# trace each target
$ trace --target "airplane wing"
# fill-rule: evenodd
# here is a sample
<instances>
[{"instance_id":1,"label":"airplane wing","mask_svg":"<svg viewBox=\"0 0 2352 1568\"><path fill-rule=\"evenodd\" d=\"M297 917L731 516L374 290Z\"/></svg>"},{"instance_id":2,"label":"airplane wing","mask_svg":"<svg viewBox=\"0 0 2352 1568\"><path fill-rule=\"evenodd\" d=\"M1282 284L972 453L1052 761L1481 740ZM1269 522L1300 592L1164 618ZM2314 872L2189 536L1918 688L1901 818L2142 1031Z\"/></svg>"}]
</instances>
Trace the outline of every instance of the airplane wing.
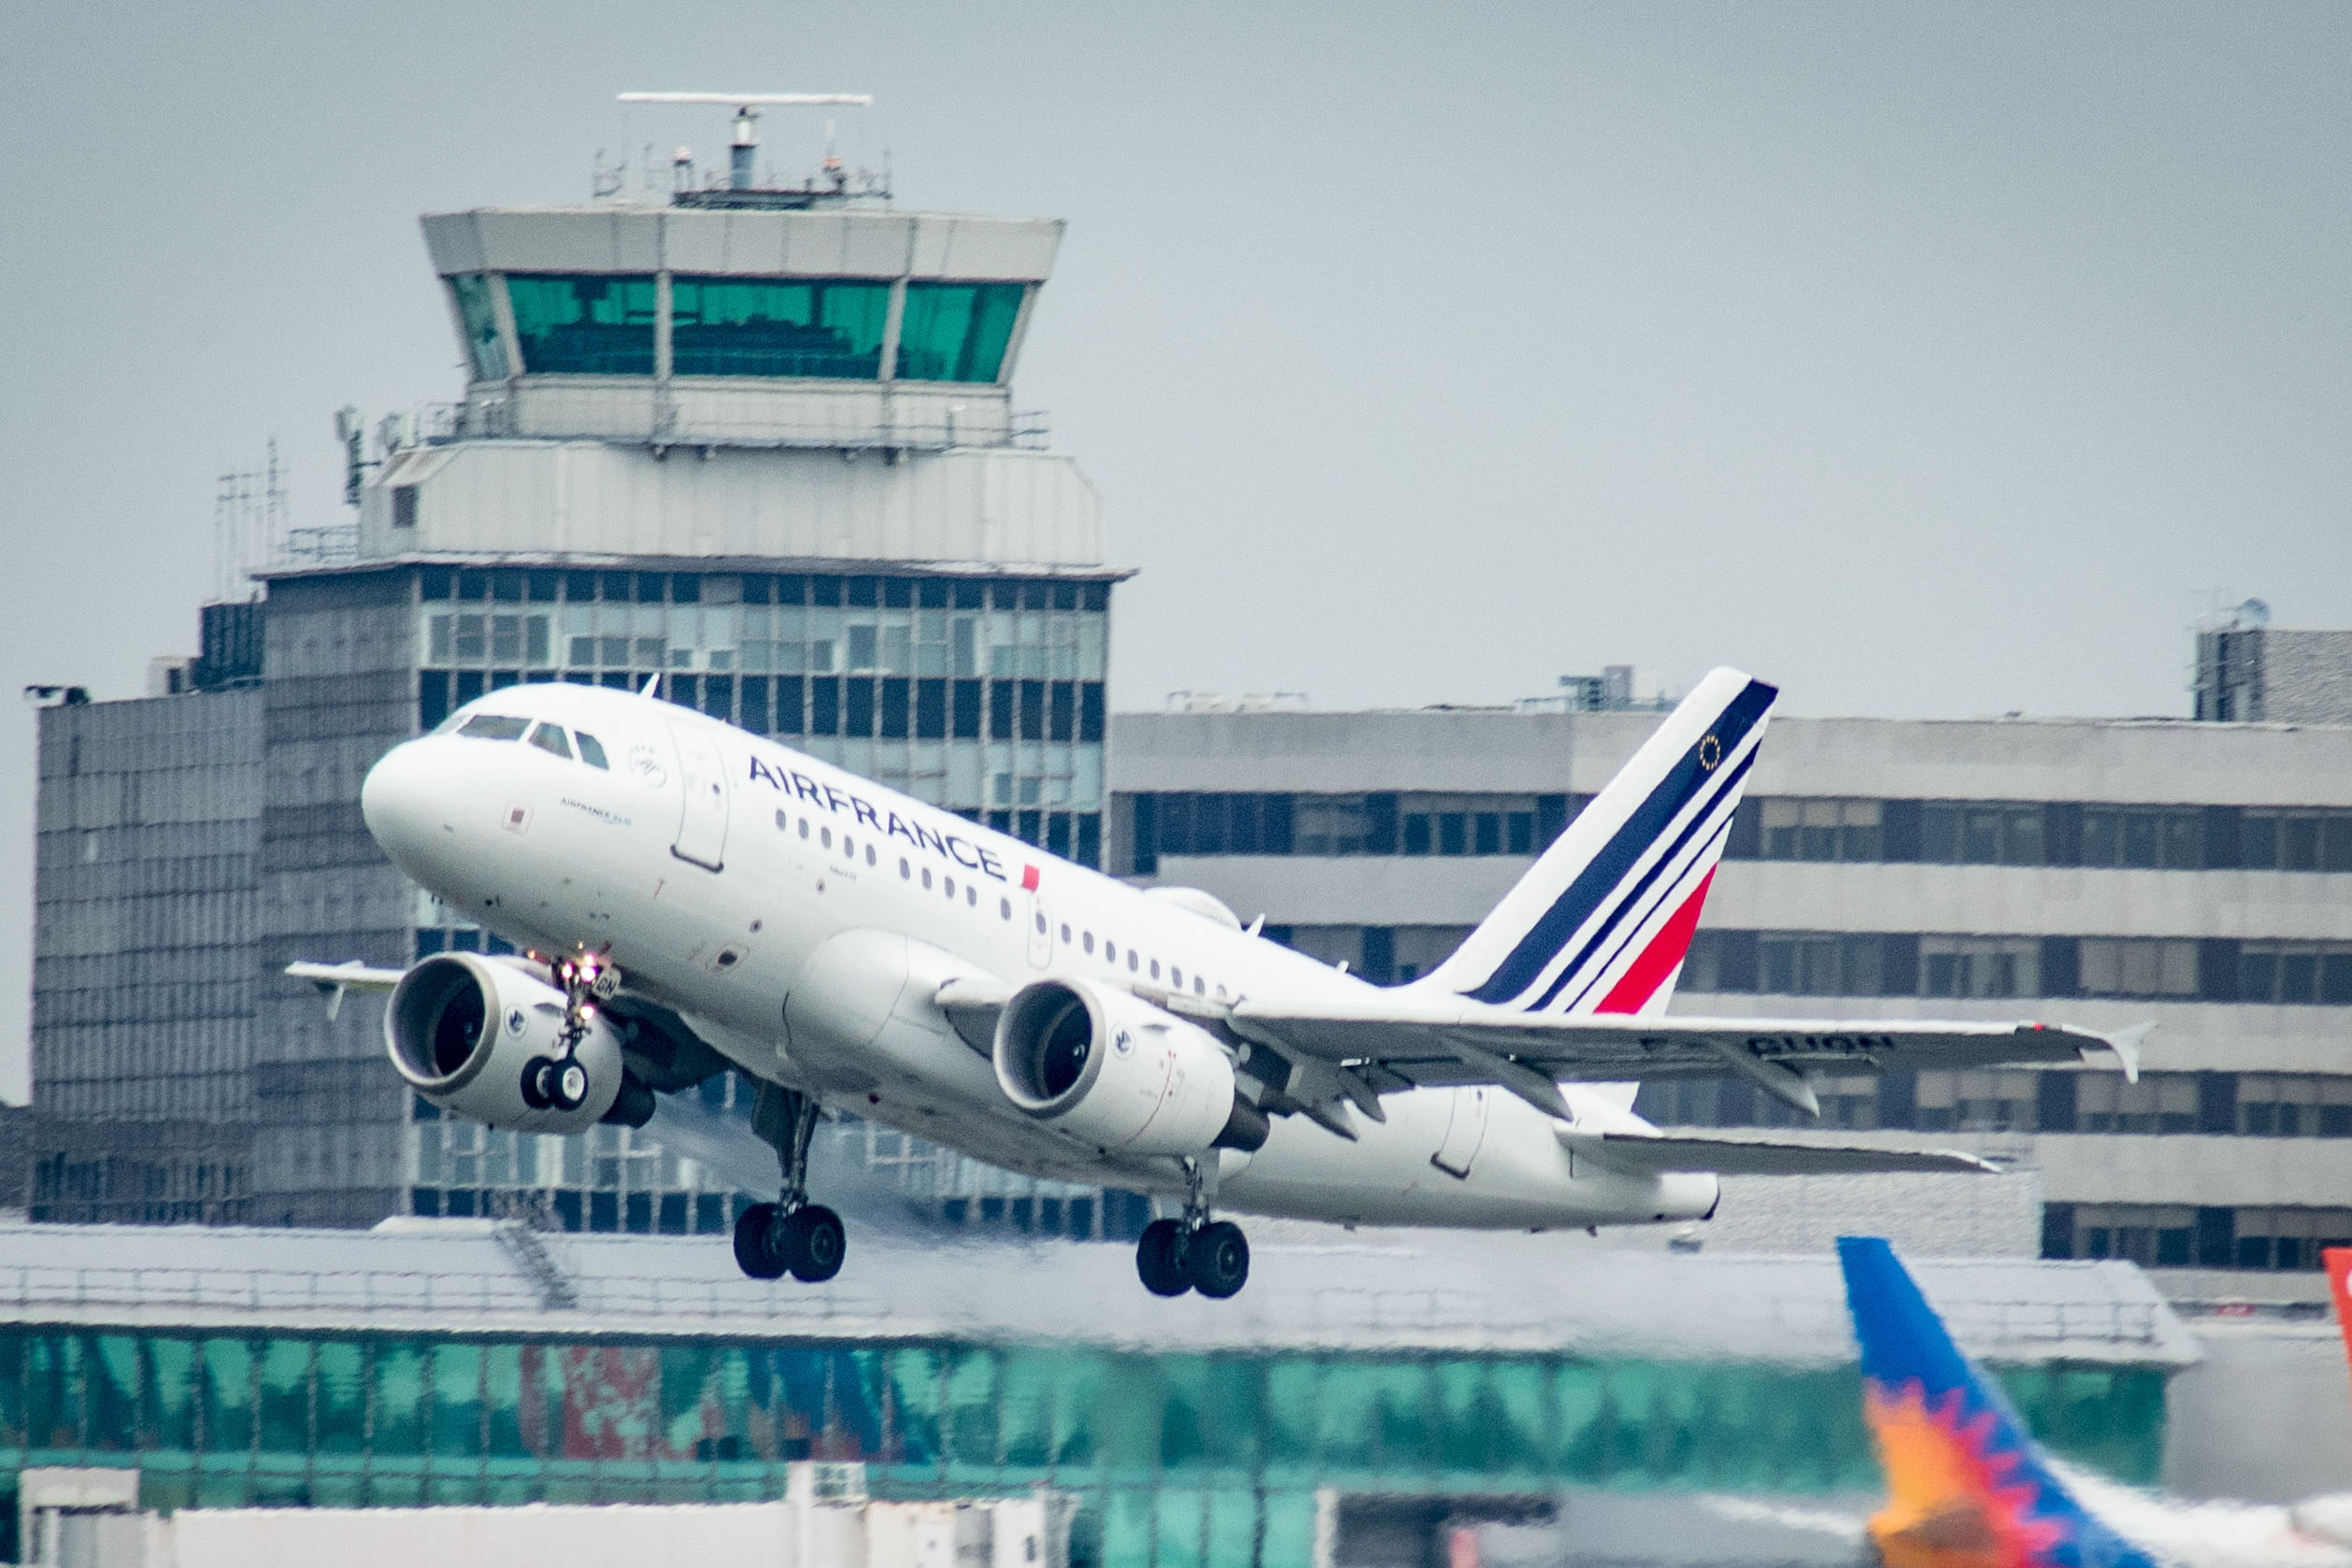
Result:
<instances>
[{"instance_id":1,"label":"airplane wing","mask_svg":"<svg viewBox=\"0 0 2352 1568\"><path fill-rule=\"evenodd\" d=\"M387 993L394 990L406 973L406 969L371 967L355 961L335 964L298 962L286 966L285 973L295 978L311 981L327 1000L327 1018L331 1023L337 1017L344 996L352 991Z\"/></svg>"},{"instance_id":2,"label":"airplane wing","mask_svg":"<svg viewBox=\"0 0 2352 1568\"><path fill-rule=\"evenodd\" d=\"M1589 1133L1561 1128L1557 1132L1561 1144L1575 1153L1640 1172L1703 1172L1738 1176L1843 1175L1867 1173L1942 1173L1999 1174L2003 1167L1968 1154L1946 1150L1903 1150L1703 1134L1655 1134L1618 1131Z\"/></svg>"},{"instance_id":3,"label":"airplane wing","mask_svg":"<svg viewBox=\"0 0 2352 1568\"><path fill-rule=\"evenodd\" d=\"M1375 1116L1346 1078L1375 1093L1416 1087L1488 1083L1509 1090L1554 1116L1567 1116L1556 1085L1561 1081L1632 1081L1736 1075L1806 1113L1819 1114L1808 1073L1855 1068L1974 1068L2010 1063L2071 1062L2109 1055L2136 1081L2139 1047L2152 1023L2110 1033L2033 1022L1729 1019L1535 1014L1474 1002L1385 992L1357 1002L1304 1006L1244 999L1228 1009L1223 1021L1237 1036L1275 1050L1297 1066L1337 1070L1343 1091Z\"/></svg>"}]
</instances>

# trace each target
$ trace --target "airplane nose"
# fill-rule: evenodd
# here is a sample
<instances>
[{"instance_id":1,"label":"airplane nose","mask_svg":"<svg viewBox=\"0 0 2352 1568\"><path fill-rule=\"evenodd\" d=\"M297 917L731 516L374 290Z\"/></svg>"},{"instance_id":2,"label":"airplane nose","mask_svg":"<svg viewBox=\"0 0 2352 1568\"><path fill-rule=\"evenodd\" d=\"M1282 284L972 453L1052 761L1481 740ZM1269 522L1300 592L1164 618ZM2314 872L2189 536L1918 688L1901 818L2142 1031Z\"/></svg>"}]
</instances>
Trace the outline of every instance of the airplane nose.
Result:
<instances>
[{"instance_id":1,"label":"airplane nose","mask_svg":"<svg viewBox=\"0 0 2352 1568\"><path fill-rule=\"evenodd\" d=\"M393 862L412 873L427 856L438 823L432 782L434 774L428 739L417 739L394 747L371 768L363 782L361 804L363 820L372 836Z\"/></svg>"}]
</instances>

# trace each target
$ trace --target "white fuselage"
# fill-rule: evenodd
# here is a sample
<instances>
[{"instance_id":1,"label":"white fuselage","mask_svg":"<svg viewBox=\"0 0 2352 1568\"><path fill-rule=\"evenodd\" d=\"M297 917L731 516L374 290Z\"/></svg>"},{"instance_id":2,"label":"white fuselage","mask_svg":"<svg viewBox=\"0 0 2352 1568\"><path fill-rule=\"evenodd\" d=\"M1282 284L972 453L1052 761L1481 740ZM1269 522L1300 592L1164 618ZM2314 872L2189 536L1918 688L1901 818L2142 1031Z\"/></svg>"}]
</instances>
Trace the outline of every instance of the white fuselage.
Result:
<instances>
[{"instance_id":1,"label":"white fuselage","mask_svg":"<svg viewBox=\"0 0 2352 1568\"><path fill-rule=\"evenodd\" d=\"M1175 1195L1186 1186L1177 1160L1106 1155L1015 1107L999 1088L991 1059L962 1038L934 998L948 978L990 979L1014 988L1046 976L1088 976L1153 1001L1362 996L1363 980L775 744L672 706L592 687L536 686L499 692L479 709L548 720L594 735L611 765L604 770L528 745L436 733L396 748L370 775L363 802L370 828L395 863L445 902L520 947L548 954L604 950L634 988L675 1008L745 1071L1002 1166L1042 1176ZM1514 1095L1489 1088L1439 1088L1384 1095L1385 1123L1356 1116L1352 1143L1299 1115L1277 1117L1262 1149L1212 1153L1216 1203L1224 1209L1352 1222L1534 1229L1696 1218L1713 1210L1718 1182L1706 1174L1636 1174L1570 1155L1551 1118ZM1578 1127L1641 1128L1618 1094L1566 1089Z\"/></svg>"}]
</instances>

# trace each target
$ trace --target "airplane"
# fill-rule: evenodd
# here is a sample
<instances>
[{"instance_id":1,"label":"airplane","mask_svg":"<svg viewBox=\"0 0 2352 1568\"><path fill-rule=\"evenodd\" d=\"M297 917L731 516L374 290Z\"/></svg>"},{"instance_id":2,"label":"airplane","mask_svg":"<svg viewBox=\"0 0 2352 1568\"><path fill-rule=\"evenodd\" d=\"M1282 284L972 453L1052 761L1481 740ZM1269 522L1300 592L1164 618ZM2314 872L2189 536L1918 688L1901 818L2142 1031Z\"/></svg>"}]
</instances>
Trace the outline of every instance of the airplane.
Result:
<instances>
[{"instance_id":1,"label":"airplane","mask_svg":"<svg viewBox=\"0 0 2352 1568\"><path fill-rule=\"evenodd\" d=\"M1863 1532L1886 1568L2286 1568L2352 1565L2352 1495L2331 1494L2289 1508L2237 1503L2192 1504L2141 1491L2063 1466L2045 1453L1995 1384L1962 1352L1885 1238L1847 1236L1837 1243L1853 1327L1861 1349L1864 1415L1889 1486L1889 1504L1865 1521Z\"/></svg>"},{"instance_id":2,"label":"airplane","mask_svg":"<svg viewBox=\"0 0 2352 1568\"><path fill-rule=\"evenodd\" d=\"M1249 1272L1247 1237L1223 1212L1362 1223L1537 1231L1704 1219L1717 1210L1720 1174L1993 1170L1967 1154L1835 1147L1731 1134L1663 1133L1630 1110L1641 1080L1732 1075L1817 1116L1811 1071L2115 1060L2133 1076L2145 1024L2112 1033L2039 1024L1664 1017L1777 691L1726 668L1697 686L1445 962L1407 985L1383 987L1273 942L1205 891L1130 885L641 691L534 683L491 691L378 761L360 803L370 833L399 870L519 951L436 953L404 970L314 962L289 966L339 1005L347 991L389 991L383 1024L392 1066L418 1095L451 1113L521 1133L572 1133L608 1120L689 1140L692 1085L732 1069L758 1084L750 1124L778 1157L778 1198L745 1207L734 1230L735 1261L753 1278L830 1279L846 1252L840 1218L807 1193L807 1150L821 1110L855 1113L1019 1173L1149 1193L1179 1209L1143 1229L1137 1274L1153 1294L1231 1297Z\"/></svg>"}]
</instances>

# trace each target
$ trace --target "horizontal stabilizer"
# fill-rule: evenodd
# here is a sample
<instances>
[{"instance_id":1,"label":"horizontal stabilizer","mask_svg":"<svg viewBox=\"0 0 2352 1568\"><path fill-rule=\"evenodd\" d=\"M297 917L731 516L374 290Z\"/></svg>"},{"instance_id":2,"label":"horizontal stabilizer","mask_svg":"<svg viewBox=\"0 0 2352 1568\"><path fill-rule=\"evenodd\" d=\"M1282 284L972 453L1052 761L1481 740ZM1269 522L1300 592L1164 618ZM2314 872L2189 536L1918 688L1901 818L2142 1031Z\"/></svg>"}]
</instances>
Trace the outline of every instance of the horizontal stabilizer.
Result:
<instances>
[{"instance_id":1,"label":"horizontal stabilizer","mask_svg":"<svg viewBox=\"0 0 2352 1568\"><path fill-rule=\"evenodd\" d=\"M1837 1175L1873 1173L1942 1173L1999 1174L2002 1168L1969 1154L1947 1150L1908 1150L1703 1135L1661 1135L1623 1132L1589 1133L1559 1129L1560 1141L1574 1152L1622 1166L1648 1172L1702 1172L1736 1176Z\"/></svg>"}]
</instances>

